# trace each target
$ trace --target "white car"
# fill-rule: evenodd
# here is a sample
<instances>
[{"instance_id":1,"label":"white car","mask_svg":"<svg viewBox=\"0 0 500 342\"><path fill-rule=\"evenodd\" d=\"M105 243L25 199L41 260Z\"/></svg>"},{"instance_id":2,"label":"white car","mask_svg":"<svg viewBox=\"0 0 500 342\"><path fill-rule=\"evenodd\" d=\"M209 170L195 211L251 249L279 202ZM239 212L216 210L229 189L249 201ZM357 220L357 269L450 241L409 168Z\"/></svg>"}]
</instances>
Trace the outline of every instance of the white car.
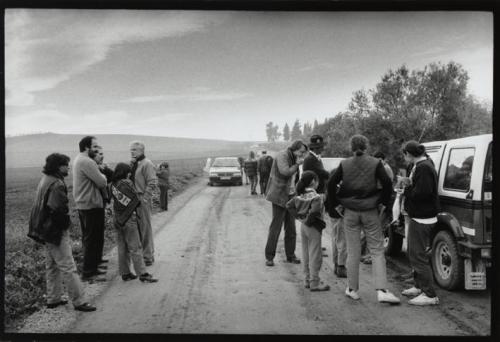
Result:
<instances>
[{"instance_id":1,"label":"white car","mask_svg":"<svg viewBox=\"0 0 500 342\"><path fill-rule=\"evenodd\" d=\"M221 183L238 185L242 185L242 173L240 164L237 157L216 157L212 164L210 158L207 162L205 169L208 173L209 179L208 183L211 187L215 184Z\"/></svg>"}]
</instances>

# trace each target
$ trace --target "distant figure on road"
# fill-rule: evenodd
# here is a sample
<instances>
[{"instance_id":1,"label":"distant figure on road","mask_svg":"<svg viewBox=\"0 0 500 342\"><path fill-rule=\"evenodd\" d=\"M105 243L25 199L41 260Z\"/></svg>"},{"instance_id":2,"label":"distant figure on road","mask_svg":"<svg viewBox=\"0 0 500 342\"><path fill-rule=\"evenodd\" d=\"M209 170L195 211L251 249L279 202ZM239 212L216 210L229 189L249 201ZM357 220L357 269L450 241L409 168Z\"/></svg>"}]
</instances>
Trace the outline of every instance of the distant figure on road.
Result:
<instances>
[{"instance_id":1,"label":"distant figure on road","mask_svg":"<svg viewBox=\"0 0 500 342\"><path fill-rule=\"evenodd\" d=\"M263 150L265 151L262 151L262 155L259 159L258 161L258 165L257 170L258 168L259 182L261 195L265 195L273 160L272 156L267 155L267 151Z\"/></svg>"},{"instance_id":2,"label":"distant figure on road","mask_svg":"<svg viewBox=\"0 0 500 342\"><path fill-rule=\"evenodd\" d=\"M168 197L169 181L170 171L168 162L164 162L159 165L159 169L156 174L158 178L158 184L160 191L160 209L166 211L168 210Z\"/></svg>"},{"instance_id":3,"label":"distant figure on road","mask_svg":"<svg viewBox=\"0 0 500 342\"><path fill-rule=\"evenodd\" d=\"M105 281L106 277L98 277L106 273L104 270L99 270L98 267L102 262L102 255L105 213L104 210L104 201L101 191L106 188L107 184L106 177L101 173L97 164L94 159L97 153L98 146L96 137L90 136L85 136L79 143L80 154L77 155L73 164L73 194L76 206L78 210L79 218L82 231L83 263L82 279L85 281Z\"/></svg>"},{"instance_id":4,"label":"distant figure on road","mask_svg":"<svg viewBox=\"0 0 500 342\"><path fill-rule=\"evenodd\" d=\"M278 153L275 158L272 165L268 187L266 195L266 199L272 203L272 220L269 229L268 237L265 249L266 266L274 266L273 258L275 257L277 244L283 223L285 232L285 250L287 262L299 264L300 260L295 256L296 238L296 234L295 219L286 208L286 204L296 193L295 186L299 178L299 165L303 163L303 159L307 151L307 147L301 140L297 140L292 143L290 147Z\"/></svg>"},{"instance_id":5,"label":"distant figure on road","mask_svg":"<svg viewBox=\"0 0 500 342\"><path fill-rule=\"evenodd\" d=\"M78 275L72 252L69 231L71 224L69 213L67 189L64 179L69 173L69 156L57 153L52 153L46 159L46 163L43 169L44 174L38 186L30 216L28 236L44 245L46 266L47 307L52 308L67 304L66 300L62 299L63 289L63 279L75 310L88 312L97 310L84 300L83 286Z\"/></svg>"},{"instance_id":6,"label":"distant figure on road","mask_svg":"<svg viewBox=\"0 0 500 342\"><path fill-rule=\"evenodd\" d=\"M437 188L437 174L434 166L425 155L425 146L415 141L409 141L404 145L403 150L405 161L414 164L407 181L402 181L405 186L404 192L405 200L405 210L407 211L409 219L408 242L408 253L410 262L413 272L415 286L403 291L402 295L415 297L407 303L414 305L434 305L439 304L439 299L433 287L433 279L432 272L429 262L429 257L427 252L430 248L430 236L432 229L437 222L437 214L439 210L439 202Z\"/></svg>"},{"instance_id":7,"label":"distant figure on road","mask_svg":"<svg viewBox=\"0 0 500 342\"><path fill-rule=\"evenodd\" d=\"M320 280L319 273L322 263L322 250L321 243L322 231L326 225L323 220L324 206L324 194L319 194L315 191L319 184L318 176L314 172L310 171L304 171L296 187L297 196L294 197L285 205L295 218L301 220L301 231L302 253L304 260L305 288L309 288L312 291L328 291L331 287Z\"/></svg>"},{"instance_id":8,"label":"distant figure on road","mask_svg":"<svg viewBox=\"0 0 500 342\"><path fill-rule=\"evenodd\" d=\"M111 189L112 191L114 215L113 221L117 234L119 272L123 281L129 281L137 278L137 274L140 274L139 279L143 282L157 282L159 279L154 279L152 275L147 272L145 266L142 246L137 225L133 224L130 219L136 208L141 205L140 201L132 181L129 179L131 175L131 168L128 164L122 163L118 163L113 174ZM136 274L135 274L130 271L130 261L132 260Z\"/></svg>"},{"instance_id":9,"label":"distant figure on road","mask_svg":"<svg viewBox=\"0 0 500 342\"><path fill-rule=\"evenodd\" d=\"M144 143L137 141L130 142L130 149L132 161L131 179L133 182L142 205L137 207L137 219L143 250L145 265L150 267L154 262L154 246L151 222L152 210L152 196L158 180L156 174L154 165L150 160L146 158L144 153L145 149Z\"/></svg>"},{"instance_id":10,"label":"distant figure on road","mask_svg":"<svg viewBox=\"0 0 500 342\"><path fill-rule=\"evenodd\" d=\"M242 177L243 177L244 173L244 158L240 156L239 158L238 156L238 161L240 165ZM248 175L245 172L246 184L247 186L249 183Z\"/></svg>"},{"instance_id":11,"label":"distant figure on road","mask_svg":"<svg viewBox=\"0 0 500 342\"><path fill-rule=\"evenodd\" d=\"M255 195L257 195L257 192L255 191L257 183L257 174L258 162L256 158L255 160L255 153L252 151L249 152L249 157L248 159L244 161L244 167L245 173L249 179L250 181L250 194Z\"/></svg>"},{"instance_id":12,"label":"distant figure on road","mask_svg":"<svg viewBox=\"0 0 500 342\"><path fill-rule=\"evenodd\" d=\"M344 210L344 229L347 245L347 269L348 285L345 292L346 296L356 300L360 298L358 294L359 284L359 267L361 250L360 239L360 232L364 229L373 264L372 269L377 297L379 302L394 303L400 303L400 299L386 289L387 284L386 273L386 262L384 254L384 239L379 218L379 211L384 210L384 206L387 206L392 190L392 184L380 160L368 155L366 151L368 147L368 139L362 135L355 135L350 138L351 149L354 156L342 161L329 181L328 188L328 202L330 212L340 205L339 211ZM377 189L377 179L382 183L382 191ZM337 194L337 185L341 182L340 186Z\"/></svg>"}]
</instances>

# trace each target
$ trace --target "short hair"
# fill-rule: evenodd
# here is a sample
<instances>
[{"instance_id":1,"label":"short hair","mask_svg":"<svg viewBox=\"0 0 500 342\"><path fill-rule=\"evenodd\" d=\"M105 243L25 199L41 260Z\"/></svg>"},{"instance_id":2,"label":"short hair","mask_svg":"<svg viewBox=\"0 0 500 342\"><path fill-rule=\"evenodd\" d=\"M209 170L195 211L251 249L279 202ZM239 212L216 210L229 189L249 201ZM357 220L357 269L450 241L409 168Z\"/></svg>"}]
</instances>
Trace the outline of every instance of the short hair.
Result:
<instances>
[{"instance_id":1,"label":"short hair","mask_svg":"<svg viewBox=\"0 0 500 342\"><path fill-rule=\"evenodd\" d=\"M305 170L301 175L300 179L297 184L296 187L296 193L300 195L304 193L306 188L309 187L313 180L319 181L318 180L319 178L315 172L311 170Z\"/></svg>"},{"instance_id":2,"label":"short hair","mask_svg":"<svg viewBox=\"0 0 500 342\"><path fill-rule=\"evenodd\" d=\"M116 166L111 179L113 181L111 182L116 182L122 179L128 178L127 177L128 173L131 173L131 167L130 165L126 163L121 162L116 165Z\"/></svg>"},{"instance_id":3,"label":"short hair","mask_svg":"<svg viewBox=\"0 0 500 342\"><path fill-rule=\"evenodd\" d=\"M52 175L56 174L59 170L59 166L69 165L70 158L66 155L58 153L52 153L46 157L46 162L44 166L42 171L43 173L48 175Z\"/></svg>"},{"instance_id":4,"label":"short hair","mask_svg":"<svg viewBox=\"0 0 500 342\"><path fill-rule=\"evenodd\" d=\"M363 154L367 149L369 144L368 140L364 135L356 134L357 135L353 135L350 139L351 151L356 153L355 154L359 156Z\"/></svg>"},{"instance_id":5,"label":"short hair","mask_svg":"<svg viewBox=\"0 0 500 342\"><path fill-rule=\"evenodd\" d=\"M299 150L302 146L304 146L307 152L308 148L308 147L302 140L298 139L298 140L293 141L289 148L292 152Z\"/></svg>"},{"instance_id":6,"label":"short hair","mask_svg":"<svg viewBox=\"0 0 500 342\"><path fill-rule=\"evenodd\" d=\"M379 151L375 153L374 156L376 158L385 159L386 157L384 153L380 151Z\"/></svg>"},{"instance_id":7,"label":"short hair","mask_svg":"<svg viewBox=\"0 0 500 342\"><path fill-rule=\"evenodd\" d=\"M84 152L87 147L90 149L92 145L92 140L97 138L93 137L95 136L86 136L80 140L79 144L79 148L80 152Z\"/></svg>"},{"instance_id":8,"label":"short hair","mask_svg":"<svg viewBox=\"0 0 500 342\"><path fill-rule=\"evenodd\" d=\"M267 154L267 152L268 151L264 150L260 152L263 154Z\"/></svg>"},{"instance_id":9,"label":"short hair","mask_svg":"<svg viewBox=\"0 0 500 342\"><path fill-rule=\"evenodd\" d=\"M135 141L130 142L130 147L135 146L137 146L141 148L143 152L145 149L145 144L141 141L137 140L133 140Z\"/></svg>"},{"instance_id":10,"label":"short hair","mask_svg":"<svg viewBox=\"0 0 500 342\"><path fill-rule=\"evenodd\" d=\"M410 140L404 145L403 150L404 153L408 153L414 157L419 157L426 154L425 146L413 140Z\"/></svg>"}]
</instances>

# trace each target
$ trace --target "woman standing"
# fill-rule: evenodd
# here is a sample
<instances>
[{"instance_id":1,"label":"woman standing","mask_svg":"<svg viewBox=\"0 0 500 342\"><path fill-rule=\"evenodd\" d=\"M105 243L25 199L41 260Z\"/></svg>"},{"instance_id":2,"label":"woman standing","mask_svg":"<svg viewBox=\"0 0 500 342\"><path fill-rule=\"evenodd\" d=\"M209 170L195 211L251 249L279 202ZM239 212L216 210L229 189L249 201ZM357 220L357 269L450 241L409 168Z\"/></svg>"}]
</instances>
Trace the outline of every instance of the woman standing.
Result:
<instances>
[{"instance_id":1,"label":"woman standing","mask_svg":"<svg viewBox=\"0 0 500 342\"><path fill-rule=\"evenodd\" d=\"M168 162L164 162L160 164L159 169L157 173L158 180L158 184L160 191L160 206L161 210L167 211L168 209L168 197L169 179L170 171Z\"/></svg>"},{"instance_id":2,"label":"woman standing","mask_svg":"<svg viewBox=\"0 0 500 342\"><path fill-rule=\"evenodd\" d=\"M414 163L409 178L403 179L405 201L404 205L410 219L408 235L408 251L410 264L414 271L414 276L415 286L403 291L402 294L406 296L416 296L407 303L414 305L434 305L439 304L439 300L433 287L433 282L432 271L429 264L430 234L432 229L437 222L437 215L439 208L439 203L437 189L437 174L434 166L430 160L426 157L425 150L425 146L415 141L409 141L404 145L403 152L405 159L407 163Z\"/></svg>"}]
</instances>

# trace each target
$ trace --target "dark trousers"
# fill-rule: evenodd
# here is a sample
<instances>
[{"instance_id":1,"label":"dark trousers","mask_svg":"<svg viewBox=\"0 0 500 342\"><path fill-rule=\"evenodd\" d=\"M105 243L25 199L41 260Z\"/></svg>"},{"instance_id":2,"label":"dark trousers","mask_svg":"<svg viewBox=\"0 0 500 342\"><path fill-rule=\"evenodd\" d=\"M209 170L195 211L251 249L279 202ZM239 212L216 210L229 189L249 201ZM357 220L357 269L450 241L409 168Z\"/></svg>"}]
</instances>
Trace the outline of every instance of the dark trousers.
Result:
<instances>
[{"instance_id":1,"label":"dark trousers","mask_svg":"<svg viewBox=\"0 0 500 342\"><path fill-rule=\"evenodd\" d=\"M256 192L255 191L257 184L257 175L249 175L248 177L250 181L250 191L252 194Z\"/></svg>"},{"instance_id":2,"label":"dark trousers","mask_svg":"<svg viewBox=\"0 0 500 342\"><path fill-rule=\"evenodd\" d=\"M78 210L80 223L82 232L83 262L83 270L82 272L83 276L90 276L97 272L97 268L102 258L104 242L104 208L93 208L95 209L83 210Z\"/></svg>"},{"instance_id":3,"label":"dark trousers","mask_svg":"<svg viewBox=\"0 0 500 342\"><path fill-rule=\"evenodd\" d=\"M292 258L295 256L296 238L295 218L290 214L286 208L277 205L273 203L272 206L272 220L269 228L269 232L267 242L265 249L265 255L267 260L273 260L275 256L278 241L282 225L284 222L284 228L285 234L284 238L286 258Z\"/></svg>"},{"instance_id":4,"label":"dark trousers","mask_svg":"<svg viewBox=\"0 0 500 342\"><path fill-rule=\"evenodd\" d=\"M266 189L270 174L260 173L260 177L259 181L260 189L261 194L265 194Z\"/></svg>"},{"instance_id":5,"label":"dark trousers","mask_svg":"<svg viewBox=\"0 0 500 342\"><path fill-rule=\"evenodd\" d=\"M168 186L159 186L160 190L160 208L164 210L167 210L168 208Z\"/></svg>"},{"instance_id":6,"label":"dark trousers","mask_svg":"<svg viewBox=\"0 0 500 342\"><path fill-rule=\"evenodd\" d=\"M433 279L432 272L429 261L430 234L433 224L421 224L410 218L410 222L408 235L408 251L410 264L414 271L414 275L415 287L420 289L429 297L435 297L436 293L433 287Z\"/></svg>"}]
</instances>

